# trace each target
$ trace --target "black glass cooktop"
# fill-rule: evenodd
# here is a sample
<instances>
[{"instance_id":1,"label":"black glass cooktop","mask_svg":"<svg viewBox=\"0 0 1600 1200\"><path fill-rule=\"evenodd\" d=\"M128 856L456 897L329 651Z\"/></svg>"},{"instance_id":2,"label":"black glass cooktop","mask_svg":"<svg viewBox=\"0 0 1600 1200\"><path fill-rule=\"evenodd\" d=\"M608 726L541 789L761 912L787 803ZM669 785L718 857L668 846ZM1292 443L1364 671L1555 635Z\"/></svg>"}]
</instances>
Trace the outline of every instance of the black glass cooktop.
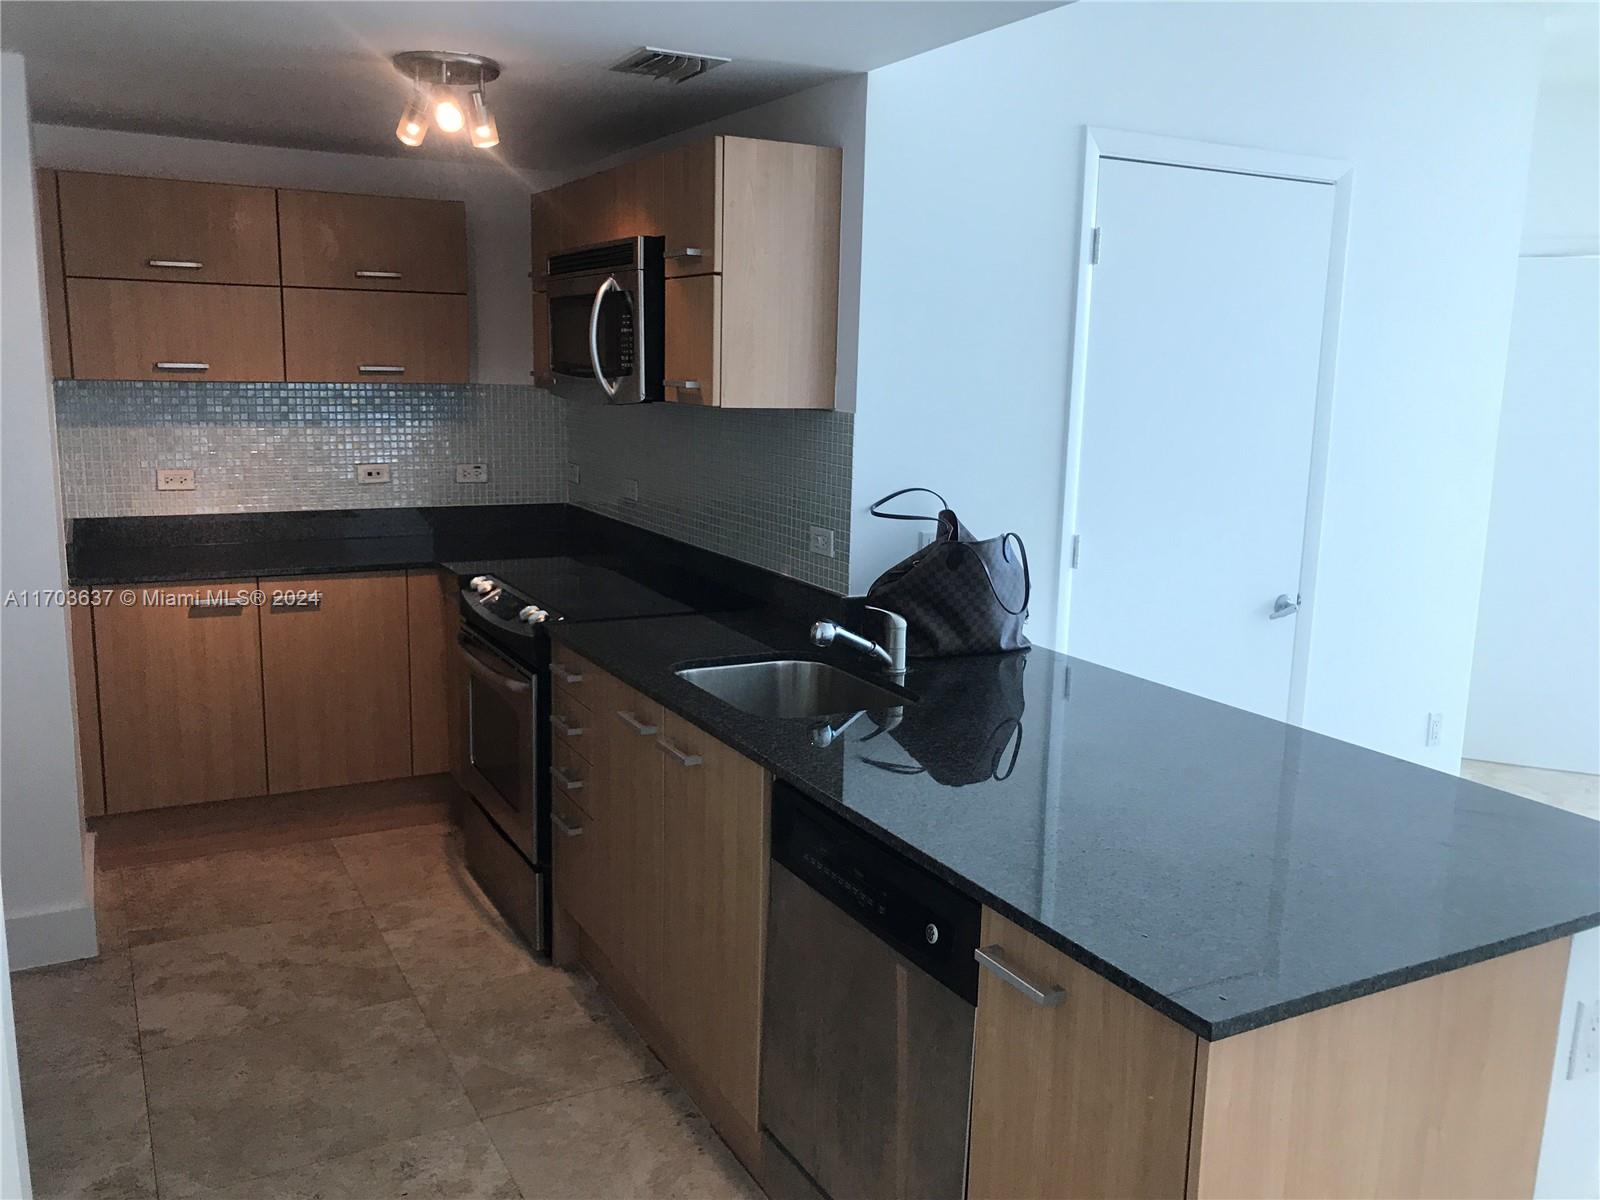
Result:
<instances>
[{"instance_id":1,"label":"black glass cooktop","mask_svg":"<svg viewBox=\"0 0 1600 1200\"><path fill-rule=\"evenodd\" d=\"M681 615L698 611L695 606L662 593L612 569L566 557L547 557L520 559L485 560L449 565L464 575L488 575L556 618L566 621L596 621L635 617Z\"/></svg>"}]
</instances>

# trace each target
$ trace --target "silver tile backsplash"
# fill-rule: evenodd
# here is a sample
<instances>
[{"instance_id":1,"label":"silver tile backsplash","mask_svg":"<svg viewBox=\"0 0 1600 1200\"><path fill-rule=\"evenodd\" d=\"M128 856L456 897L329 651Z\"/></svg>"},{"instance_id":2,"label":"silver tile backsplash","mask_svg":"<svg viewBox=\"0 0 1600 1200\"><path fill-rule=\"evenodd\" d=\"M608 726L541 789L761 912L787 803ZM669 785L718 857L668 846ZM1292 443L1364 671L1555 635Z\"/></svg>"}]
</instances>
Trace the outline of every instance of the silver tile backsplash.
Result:
<instances>
[{"instance_id":1,"label":"silver tile backsplash","mask_svg":"<svg viewBox=\"0 0 1600 1200\"><path fill-rule=\"evenodd\" d=\"M553 502L564 501L838 592L847 591L852 417L840 413L711 411L667 405L609 408L572 405L529 386L485 385L109 382L60 380L54 385L65 516L81 517ZM163 467L194 467L195 491L156 492L156 470ZM357 463L390 463L390 483L363 486L354 479ZM834 531L835 558L810 554L807 537L813 524ZM488 482L458 485L454 468L461 463L486 463ZM580 482L568 483L568 462L578 465ZM639 500L628 499L628 480L637 481Z\"/></svg>"}]
</instances>

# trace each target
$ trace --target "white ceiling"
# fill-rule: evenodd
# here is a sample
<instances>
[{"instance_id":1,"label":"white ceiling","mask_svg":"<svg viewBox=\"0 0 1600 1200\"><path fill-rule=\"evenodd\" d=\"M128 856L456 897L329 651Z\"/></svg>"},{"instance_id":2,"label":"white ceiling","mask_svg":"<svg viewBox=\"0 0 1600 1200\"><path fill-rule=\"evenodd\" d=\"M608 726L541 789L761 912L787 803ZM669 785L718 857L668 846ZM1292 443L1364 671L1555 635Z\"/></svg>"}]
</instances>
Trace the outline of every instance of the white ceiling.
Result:
<instances>
[{"instance_id":1,"label":"white ceiling","mask_svg":"<svg viewBox=\"0 0 1600 1200\"><path fill-rule=\"evenodd\" d=\"M506 157L521 167L568 168L846 74L863 72L1058 6L1057 2L998 0L776 0L616 2L560 0L434 0L428 3L327 2L145 3L5 0L0 6L0 47L24 54L35 121L358 153L472 157L461 139L432 135L420 151L406 151L392 135L405 87L388 56L404 49L443 48L486 54L500 61L505 73L490 89ZM645 44L732 57L733 62L682 86L609 72L610 65Z\"/></svg>"}]
</instances>

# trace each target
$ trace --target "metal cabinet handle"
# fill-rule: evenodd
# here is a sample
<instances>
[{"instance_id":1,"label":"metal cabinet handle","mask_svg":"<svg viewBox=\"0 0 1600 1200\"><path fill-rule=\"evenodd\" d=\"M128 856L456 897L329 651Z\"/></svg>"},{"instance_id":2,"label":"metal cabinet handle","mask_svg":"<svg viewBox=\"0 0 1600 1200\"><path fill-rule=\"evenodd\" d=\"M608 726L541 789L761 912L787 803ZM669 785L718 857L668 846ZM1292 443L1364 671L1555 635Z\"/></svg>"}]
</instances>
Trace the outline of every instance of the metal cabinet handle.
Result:
<instances>
[{"instance_id":1,"label":"metal cabinet handle","mask_svg":"<svg viewBox=\"0 0 1600 1200\"><path fill-rule=\"evenodd\" d=\"M404 374L407 368L402 365L380 364L358 364L358 374Z\"/></svg>"},{"instance_id":2,"label":"metal cabinet handle","mask_svg":"<svg viewBox=\"0 0 1600 1200\"><path fill-rule=\"evenodd\" d=\"M584 675L580 672L573 671L564 665L553 661L551 665L551 670L564 684L573 685L583 683Z\"/></svg>"},{"instance_id":3,"label":"metal cabinet handle","mask_svg":"<svg viewBox=\"0 0 1600 1200\"><path fill-rule=\"evenodd\" d=\"M570 725L563 715L558 713L552 713L549 719L551 724L555 728L564 736L570 738L575 738L583 735L586 727Z\"/></svg>"},{"instance_id":4,"label":"metal cabinet handle","mask_svg":"<svg viewBox=\"0 0 1600 1200\"><path fill-rule=\"evenodd\" d=\"M559 767L552 766L551 771L553 777L561 788L569 793L582 790L585 785L583 780L574 779L569 776Z\"/></svg>"},{"instance_id":5,"label":"metal cabinet handle","mask_svg":"<svg viewBox=\"0 0 1600 1200\"><path fill-rule=\"evenodd\" d=\"M647 725L640 721L631 711L616 710L616 715L626 724L637 733L644 736L653 736L659 733L659 727L655 725Z\"/></svg>"},{"instance_id":6,"label":"metal cabinet handle","mask_svg":"<svg viewBox=\"0 0 1600 1200\"><path fill-rule=\"evenodd\" d=\"M203 269L204 264L200 261L192 260L164 259L152 258L146 260L146 265L153 268L196 270Z\"/></svg>"},{"instance_id":7,"label":"metal cabinet handle","mask_svg":"<svg viewBox=\"0 0 1600 1200\"><path fill-rule=\"evenodd\" d=\"M280 600L272 602L269 607L269 613L319 612L321 607L321 599L307 599L292 601Z\"/></svg>"},{"instance_id":8,"label":"metal cabinet handle","mask_svg":"<svg viewBox=\"0 0 1600 1200\"><path fill-rule=\"evenodd\" d=\"M588 334L590 356L595 378L608 397L615 397L620 383L611 383L605 376L601 365L598 340L598 326L604 298L609 290L622 291L615 276L609 276L597 287L591 309Z\"/></svg>"},{"instance_id":9,"label":"metal cabinet handle","mask_svg":"<svg viewBox=\"0 0 1600 1200\"><path fill-rule=\"evenodd\" d=\"M704 257L704 249L697 247L686 246L675 250L667 251L662 256L667 259L694 258Z\"/></svg>"},{"instance_id":10,"label":"metal cabinet handle","mask_svg":"<svg viewBox=\"0 0 1600 1200\"><path fill-rule=\"evenodd\" d=\"M702 388L702 383L697 380L676 380L668 379L663 381L665 386L671 387L682 390L697 391Z\"/></svg>"},{"instance_id":11,"label":"metal cabinet handle","mask_svg":"<svg viewBox=\"0 0 1600 1200\"><path fill-rule=\"evenodd\" d=\"M189 601L187 606L190 617L217 613L235 613L244 611L246 604L245 600L232 598L200 598Z\"/></svg>"},{"instance_id":12,"label":"metal cabinet handle","mask_svg":"<svg viewBox=\"0 0 1600 1200\"><path fill-rule=\"evenodd\" d=\"M402 279L402 273L396 271L374 270L357 270L353 272L356 278L371 279Z\"/></svg>"},{"instance_id":13,"label":"metal cabinet handle","mask_svg":"<svg viewBox=\"0 0 1600 1200\"><path fill-rule=\"evenodd\" d=\"M1300 599L1298 595L1292 598L1286 593L1276 597L1268 619L1273 620L1284 618L1297 612L1300 607Z\"/></svg>"},{"instance_id":14,"label":"metal cabinet handle","mask_svg":"<svg viewBox=\"0 0 1600 1200\"><path fill-rule=\"evenodd\" d=\"M974 950L974 957L979 964L1000 979L1022 993L1030 1002L1043 1007L1053 1007L1061 1005L1067 996L1065 990L1054 984L1037 984L1020 973L1005 961L1003 948L996 944Z\"/></svg>"},{"instance_id":15,"label":"metal cabinet handle","mask_svg":"<svg viewBox=\"0 0 1600 1200\"><path fill-rule=\"evenodd\" d=\"M703 758L699 755L687 753L664 737L658 737L657 742L659 748L677 760L681 766L690 767L703 764Z\"/></svg>"},{"instance_id":16,"label":"metal cabinet handle","mask_svg":"<svg viewBox=\"0 0 1600 1200\"><path fill-rule=\"evenodd\" d=\"M153 369L168 371L206 371L210 369L210 364L206 362L164 361L153 362Z\"/></svg>"},{"instance_id":17,"label":"metal cabinet handle","mask_svg":"<svg viewBox=\"0 0 1600 1200\"><path fill-rule=\"evenodd\" d=\"M574 826L563 820L559 814L552 810L551 815L552 824L566 837L573 838L583 835L584 830L582 826Z\"/></svg>"}]
</instances>

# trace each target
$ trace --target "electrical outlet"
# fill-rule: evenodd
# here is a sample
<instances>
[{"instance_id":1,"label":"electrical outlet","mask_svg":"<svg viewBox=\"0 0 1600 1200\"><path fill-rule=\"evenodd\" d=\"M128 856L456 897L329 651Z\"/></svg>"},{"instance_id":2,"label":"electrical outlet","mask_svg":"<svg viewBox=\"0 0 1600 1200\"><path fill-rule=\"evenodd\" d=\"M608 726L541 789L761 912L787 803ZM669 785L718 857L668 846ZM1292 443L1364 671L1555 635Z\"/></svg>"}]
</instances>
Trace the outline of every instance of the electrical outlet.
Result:
<instances>
[{"instance_id":1,"label":"electrical outlet","mask_svg":"<svg viewBox=\"0 0 1600 1200\"><path fill-rule=\"evenodd\" d=\"M156 491L193 491L196 487L196 474L193 468L159 468L156 473Z\"/></svg>"},{"instance_id":2,"label":"electrical outlet","mask_svg":"<svg viewBox=\"0 0 1600 1200\"><path fill-rule=\"evenodd\" d=\"M461 483L483 483L488 481L488 473L486 464L456 464L456 482Z\"/></svg>"},{"instance_id":3,"label":"electrical outlet","mask_svg":"<svg viewBox=\"0 0 1600 1200\"><path fill-rule=\"evenodd\" d=\"M623 499L634 502L639 501L640 496L639 485L637 479L625 479L623 482Z\"/></svg>"},{"instance_id":4,"label":"electrical outlet","mask_svg":"<svg viewBox=\"0 0 1600 1200\"><path fill-rule=\"evenodd\" d=\"M360 484L380 484L390 482L390 464L357 464L356 469L356 478Z\"/></svg>"},{"instance_id":5,"label":"electrical outlet","mask_svg":"<svg viewBox=\"0 0 1600 1200\"><path fill-rule=\"evenodd\" d=\"M831 558L835 557L834 532L828 528L812 526L809 530L809 549L811 553L822 556Z\"/></svg>"},{"instance_id":6,"label":"electrical outlet","mask_svg":"<svg viewBox=\"0 0 1600 1200\"><path fill-rule=\"evenodd\" d=\"M581 472L580 465L576 463L567 463L567 478L569 483L578 484L581 478Z\"/></svg>"},{"instance_id":7,"label":"electrical outlet","mask_svg":"<svg viewBox=\"0 0 1600 1200\"><path fill-rule=\"evenodd\" d=\"M1600 1073L1600 1019L1600 1007L1592 1001L1587 1004L1581 1001L1576 1004L1573 1039L1567 1073L1568 1079Z\"/></svg>"},{"instance_id":8,"label":"electrical outlet","mask_svg":"<svg viewBox=\"0 0 1600 1200\"><path fill-rule=\"evenodd\" d=\"M1425 737L1425 745L1431 747L1439 745L1441 740L1443 713L1428 713Z\"/></svg>"}]
</instances>

